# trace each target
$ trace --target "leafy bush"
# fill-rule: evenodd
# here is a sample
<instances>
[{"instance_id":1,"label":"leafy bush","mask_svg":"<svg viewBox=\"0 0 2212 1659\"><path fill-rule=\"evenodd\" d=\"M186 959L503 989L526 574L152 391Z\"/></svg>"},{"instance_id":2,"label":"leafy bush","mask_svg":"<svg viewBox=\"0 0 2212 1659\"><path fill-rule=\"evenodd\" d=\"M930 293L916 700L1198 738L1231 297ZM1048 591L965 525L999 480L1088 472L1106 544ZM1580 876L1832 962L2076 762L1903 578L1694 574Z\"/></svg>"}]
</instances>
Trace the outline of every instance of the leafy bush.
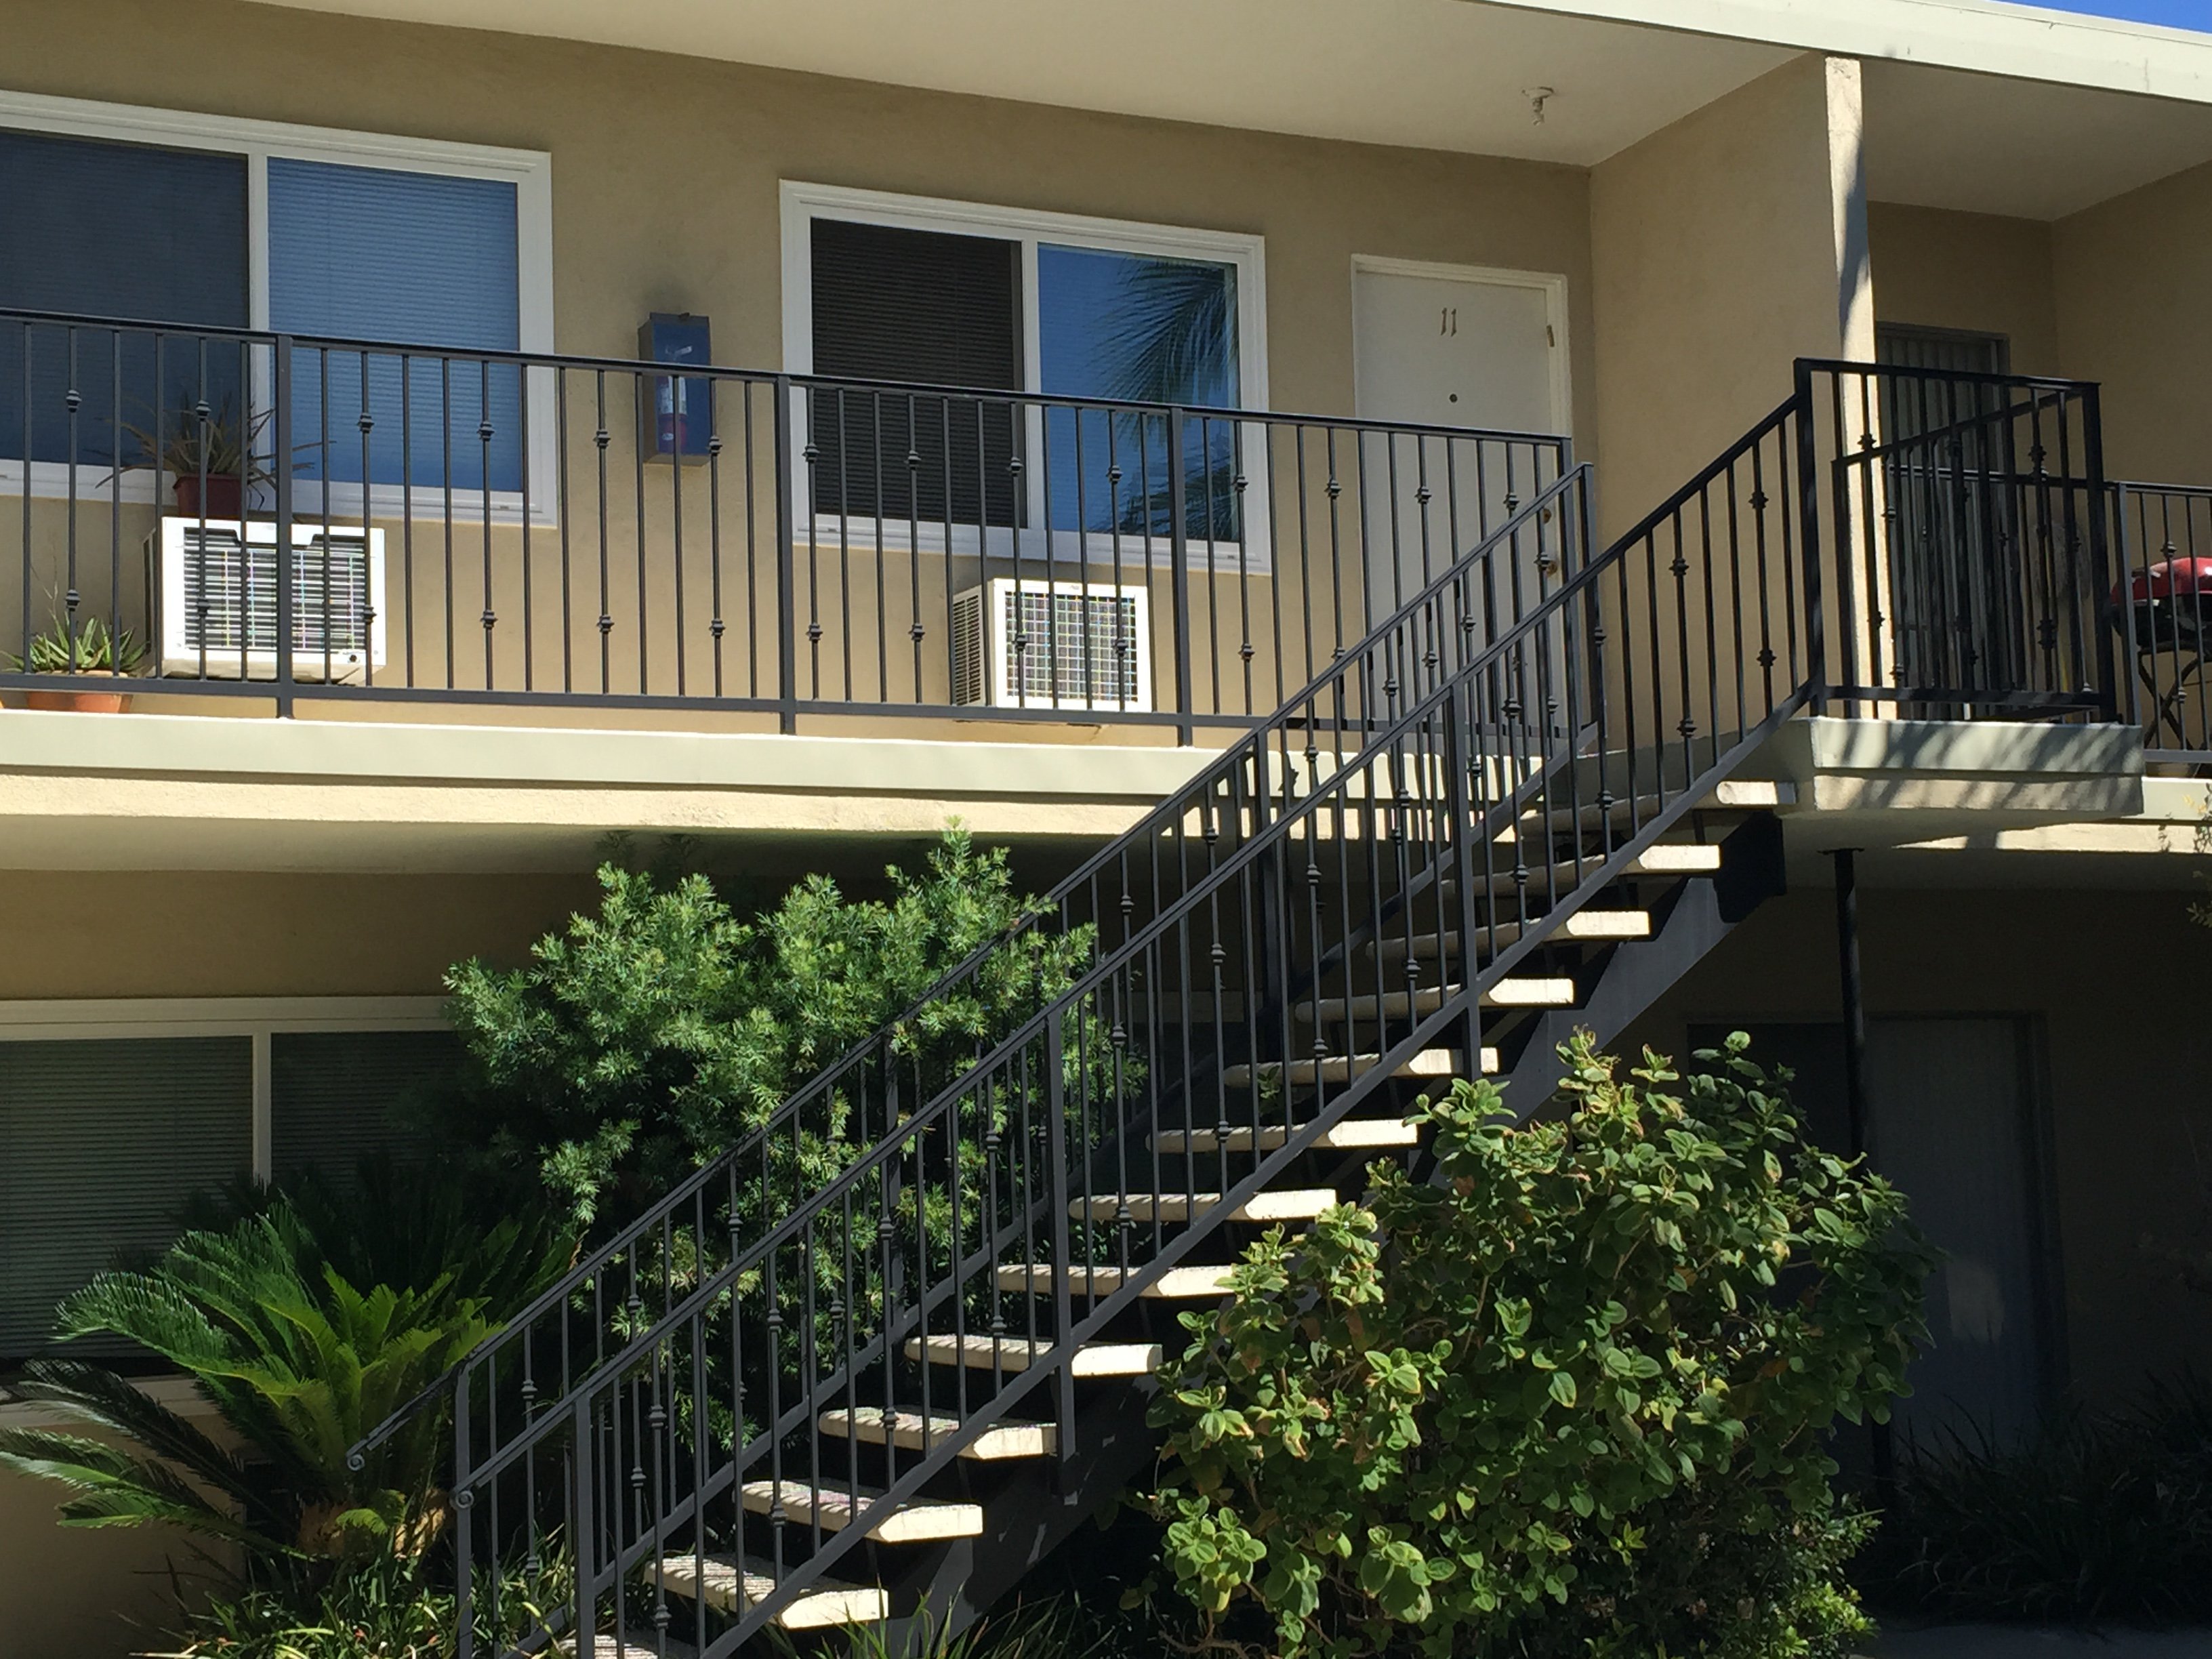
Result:
<instances>
[{"instance_id":1,"label":"leafy bush","mask_svg":"<svg viewBox=\"0 0 2212 1659\"><path fill-rule=\"evenodd\" d=\"M1893 1189L1805 1144L1784 1094L1746 1059L1741 1036L1686 1084L1656 1054L1625 1079L1583 1038L1569 1047L1565 1119L1514 1127L1494 1085L1463 1084L1414 1115L1434 1131L1435 1184L1378 1164L1365 1206L1338 1206L1295 1240L1277 1229L1245 1253L1221 1311L1184 1316L1192 1346L1168 1367L1155 1417L1168 1441L1155 1512L1168 1522L1165 1565L1216 1640L1252 1637L1281 1655L1453 1654L1501 1643L1528 1654L1838 1655L1866 1626L1838 1572L1866 1528L1837 1508L1822 1438L1835 1418L1883 1417L1919 1334L1919 1288L1929 1261Z\"/></svg>"},{"instance_id":2,"label":"leafy bush","mask_svg":"<svg viewBox=\"0 0 2212 1659\"><path fill-rule=\"evenodd\" d=\"M504 971L472 959L448 973L451 1014L479 1073L471 1110L475 1137L499 1162L534 1174L582 1226L616 1224L766 1119L797 1086L908 1006L962 960L1039 910L1036 900L1016 896L1004 849L977 850L957 826L948 830L918 874L891 868L890 901L849 901L827 875L811 875L757 921L739 921L708 879L603 866L599 910L538 941L530 965ZM1073 977L1091 948L1088 932L1052 937L1034 932L995 954L961 992L936 1000L900 1037L921 1091L949 1080L959 1062ZM790 1176L793 1191L811 1191L834 1176L856 1149L842 1143L833 1130L805 1144Z\"/></svg>"},{"instance_id":3,"label":"leafy bush","mask_svg":"<svg viewBox=\"0 0 2212 1659\"><path fill-rule=\"evenodd\" d=\"M35 1358L9 1386L16 1395L56 1407L106 1437L41 1430L0 1430L0 1463L73 1488L61 1511L63 1524L93 1527L161 1522L243 1549L249 1575L339 1558L422 1549L444 1519L438 1474L447 1447L445 1419L426 1412L354 1470L346 1463L349 1447L495 1328L495 1322L556 1273L568 1257L568 1239L526 1212L472 1221L457 1187L418 1178L411 1201L393 1195L389 1177L366 1182L354 1201L311 1184L295 1202L272 1197L223 1228L188 1231L151 1267L102 1273L58 1310L61 1338L107 1332L127 1339L191 1376L237 1443L229 1449L112 1370L70 1359Z\"/></svg>"},{"instance_id":4,"label":"leafy bush","mask_svg":"<svg viewBox=\"0 0 2212 1659\"><path fill-rule=\"evenodd\" d=\"M2075 1407L2056 1414L2031 1437L2009 1447L1957 1435L1907 1450L1896 1470L1895 1495L1874 1565L1872 1592L1886 1603L1937 1617L2164 1624L2212 1619L2212 1393L2196 1380L2155 1388L2125 1409L2094 1413Z\"/></svg>"}]
</instances>

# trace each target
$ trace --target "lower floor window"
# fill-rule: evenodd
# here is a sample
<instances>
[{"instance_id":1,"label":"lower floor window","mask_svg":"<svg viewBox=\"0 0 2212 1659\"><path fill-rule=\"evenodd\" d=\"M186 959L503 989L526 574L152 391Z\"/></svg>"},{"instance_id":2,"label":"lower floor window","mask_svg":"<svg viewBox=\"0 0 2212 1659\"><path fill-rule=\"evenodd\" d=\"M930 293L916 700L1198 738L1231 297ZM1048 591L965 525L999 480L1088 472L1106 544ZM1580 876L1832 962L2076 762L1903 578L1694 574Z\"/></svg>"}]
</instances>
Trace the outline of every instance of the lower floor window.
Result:
<instances>
[{"instance_id":1,"label":"lower floor window","mask_svg":"<svg viewBox=\"0 0 2212 1659\"><path fill-rule=\"evenodd\" d=\"M174 1238L193 1200L251 1176L287 1182L313 1170L341 1184L351 1180L364 1158L386 1153L400 1162L424 1155L427 1142L412 1108L450 1077L460 1051L449 1031L413 1030L230 1032L185 1036L0 1039L0 1365L48 1346L58 1304L100 1271L151 1260ZM127 1346L89 1338L70 1343L68 1352L88 1358L126 1356ZM257 1125L257 1099L267 1102L267 1121Z\"/></svg>"}]
</instances>

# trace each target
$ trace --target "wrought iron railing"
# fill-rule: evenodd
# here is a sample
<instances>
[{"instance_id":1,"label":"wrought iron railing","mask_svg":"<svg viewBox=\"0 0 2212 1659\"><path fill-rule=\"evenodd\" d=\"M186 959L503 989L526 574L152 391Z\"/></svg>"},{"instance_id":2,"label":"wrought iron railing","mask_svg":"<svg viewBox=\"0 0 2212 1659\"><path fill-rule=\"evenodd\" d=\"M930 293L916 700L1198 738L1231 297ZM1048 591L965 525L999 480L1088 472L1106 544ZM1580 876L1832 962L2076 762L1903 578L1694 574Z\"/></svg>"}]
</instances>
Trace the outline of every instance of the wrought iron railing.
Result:
<instances>
[{"instance_id":1,"label":"wrought iron railing","mask_svg":"<svg viewBox=\"0 0 2212 1659\"><path fill-rule=\"evenodd\" d=\"M2129 714L2144 732L2146 757L2151 763L2199 769L2212 763L2212 688L2204 684L2207 652L2212 652L2212 487L2123 482L2112 484L2113 526L2120 574L2110 593L2110 625L2121 653Z\"/></svg>"},{"instance_id":2,"label":"wrought iron railing","mask_svg":"<svg viewBox=\"0 0 2212 1659\"><path fill-rule=\"evenodd\" d=\"M777 1109L757 1132L651 1206L410 1411L449 1410L455 1429L452 1549L461 1592L460 1652L503 1649L515 1627L499 1568L568 1551L574 1583L523 1647L588 1629L663 1650L711 1556L758 1554L773 1588L686 1628L707 1656L728 1654L819 1579L978 1437L1025 1406L1072 1468L1081 1452L1076 1356L1413 1055L1442 1046L1471 1066L1490 1030L1483 1000L1792 714L1847 700L1929 701L1829 674L1828 598L1899 549L1884 494L1926 483L1849 395L1876 371L1808 363L1793 396L1602 554L1592 556L1588 474L1558 478L1058 890L1042 914L964 963L908 1018L867 1041ZM2111 685L2039 684L2033 652L2004 657L2029 684L1977 680L1916 686L1975 714L2077 720L2111 707ZM823 1424L895 1406L915 1413L914 1437L884 1436L869 1481ZM2036 508L2004 536L1961 535L1974 560L2015 558L2059 520ZM2065 609L2018 570L2033 603L2007 617L2038 648ZM834 1498L848 1525L786 1498L794 1484ZM1975 478L1940 500L1984 504L1990 480ZM939 1349L982 1362L932 1367Z\"/></svg>"},{"instance_id":3,"label":"wrought iron railing","mask_svg":"<svg viewBox=\"0 0 2212 1659\"><path fill-rule=\"evenodd\" d=\"M907 715L1155 726L1182 738L1261 719L1571 465L1565 438L963 388L929 387L530 353L465 351L0 312L0 495L18 498L0 522L0 647L22 658L42 631L73 641L90 618L151 646L146 665L109 690L254 699L284 714L309 699L635 707L752 714L791 731L802 717ZM0 685L51 687L51 678L17 672Z\"/></svg>"},{"instance_id":4,"label":"wrought iron railing","mask_svg":"<svg viewBox=\"0 0 2212 1659\"><path fill-rule=\"evenodd\" d=\"M1831 471L1839 615L1858 621L1838 630L1836 698L1936 718L2001 717L2008 711L2045 718L2113 719L2123 693L2109 618L2112 567L2096 386L2087 383L1938 369L1826 364L1814 371L1826 381L1826 429L1841 441Z\"/></svg>"}]
</instances>

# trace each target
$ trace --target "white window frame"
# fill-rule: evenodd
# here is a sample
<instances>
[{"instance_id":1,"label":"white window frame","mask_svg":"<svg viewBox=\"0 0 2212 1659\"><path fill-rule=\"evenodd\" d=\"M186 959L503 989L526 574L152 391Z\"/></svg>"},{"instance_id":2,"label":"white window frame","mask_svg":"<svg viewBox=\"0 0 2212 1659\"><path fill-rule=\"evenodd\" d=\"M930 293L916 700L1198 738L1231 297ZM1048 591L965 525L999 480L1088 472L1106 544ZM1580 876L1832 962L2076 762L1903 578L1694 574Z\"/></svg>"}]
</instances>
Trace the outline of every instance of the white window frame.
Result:
<instances>
[{"instance_id":1,"label":"white window frame","mask_svg":"<svg viewBox=\"0 0 2212 1659\"><path fill-rule=\"evenodd\" d=\"M787 373L813 373L811 226L817 217L928 232L993 236L1020 246L1024 392L1040 396L1039 243L1229 264L1236 269L1239 394L1244 409L1269 409L1266 343L1265 242L1261 235L993 205L785 179L780 184L783 356ZM862 545L988 557L1081 568L1112 565L1116 538L1106 532L1049 531L1041 467L1026 474L1030 525L1022 531L954 526L949 550L944 526L924 524L911 537L906 521L814 514L804 482L805 409L803 396L795 396L792 434L796 526L817 548ZM1243 543L1189 539L1188 555L1194 577L1204 577L1209 549L1212 573L1219 577L1266 570L1269 504L1261 488L1244 491ZM1242 441L1248 458L1265 454L1266 428L1255 422L1246 426ZM1143 538L1119 537L1121 564L1145 564ZM1166 538L1153 538L1151 564L1164 567L1172 559ZM1030 453L1042 453L1042 412L1030 415Z\"/></svg>"},{"instance_id":2,"label":"white window frame","mask_svg":"<svg viewBox=\"0 0 2212 1659\"><path fill-rule=\"evenodd\" d=\"M273 1036L277 1034L443 1030L450 1029L441 997L175 998L59 1000L0 1001L0 1042L204 1037L249 1038L252 1054L251 1127L252 1176L264 1184L273 1177Z\"/></svg>"},{"instance_id":3,"label":"white window frame","mask_svg":"<svg viewBox=\"0 0 2212 1659\"><path fill-rule=\"evenodd\" d=\"M0 127L91 139L211 151L243 157L246 172L248 241L248 328L269 330L268 162L278 158L512 182L516 187L520 349L550 354L554 347L550 158L550 153L0 90ZM294 490L295 513L300 514L399 519L404 505L400 485L362 485L301 479ZM550 372L534 368L526 374L531 428L527 465L532 480L551 480L557 451L550 419ZM54 498L70 494L69 465L0 458L0 490ZM153 473L134 470L91 495L139 506L155 503ZM521 491L493 491L489 501L491 522L520 522L525 501ZM483 492L455 490L453 517L476 522L485 518ZM552 523L551 492L541 483L529 493L532 523ZM413 492L416 514L444 517L443 490L418 489ZM88 499L79 465L77 496Z\"/></svg>"}]
</instances>

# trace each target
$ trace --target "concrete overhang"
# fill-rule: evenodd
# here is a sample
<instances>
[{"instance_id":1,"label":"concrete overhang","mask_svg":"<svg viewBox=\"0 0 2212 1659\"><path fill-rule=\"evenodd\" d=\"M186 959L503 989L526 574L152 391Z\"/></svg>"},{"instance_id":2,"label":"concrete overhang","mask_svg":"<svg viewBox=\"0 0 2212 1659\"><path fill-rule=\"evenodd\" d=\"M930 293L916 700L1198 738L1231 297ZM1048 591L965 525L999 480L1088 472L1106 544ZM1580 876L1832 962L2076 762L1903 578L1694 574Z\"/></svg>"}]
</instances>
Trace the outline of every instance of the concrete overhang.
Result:
<instances>
[{"instance_id":1,"label":"concrete overhang","mask_svg":"<svg viewBox=\"0 0 2212 1659\"><path fill-rule=\"evenodd\" d=\"M930 836L955 817L993 840L1103 842L1127 830L1212 757L1209 750L769 734L568 730L148 714L100 715L10 710L0 715L0 868L390 872L586 870L611 832L797 839L825 834Z\"/></svg>"},{"instance_id":2,"label":"concrete overhang","mask_svg":"<svg viewBox=\"0 0 2212 1659\"><path fill-rule=\"evenodd\" d=\"M2136 818L2145 811L2144 767L2140 732L2121 726L2061 726L1999 721L1956 722L1824 718L1795 721L1784 727L1745 772L1793 783L1796 805L1785 814L1787 843L1792 854L1899 848L1956 837L1984 838L2003 833Z\"/></svg>"},{"instance_id":3,"label":"concrete overhang","mask_svg":"<svg viewBox=\"0 0 2212 1659\"><path fill-rule=\"evenodd\" d=\"M1109 8L1060 0L816 0L805 6L756 0L278 0L297 9L538 36L1048 105L1248 129L1590 167L1809 50L1867 62L1867 183L1875 199L2051 220L2212 158L2212 36L1983 0L1118 0ZM1531 94L1549 91L1538 121Z\"/></svg>"}]
</instances>

